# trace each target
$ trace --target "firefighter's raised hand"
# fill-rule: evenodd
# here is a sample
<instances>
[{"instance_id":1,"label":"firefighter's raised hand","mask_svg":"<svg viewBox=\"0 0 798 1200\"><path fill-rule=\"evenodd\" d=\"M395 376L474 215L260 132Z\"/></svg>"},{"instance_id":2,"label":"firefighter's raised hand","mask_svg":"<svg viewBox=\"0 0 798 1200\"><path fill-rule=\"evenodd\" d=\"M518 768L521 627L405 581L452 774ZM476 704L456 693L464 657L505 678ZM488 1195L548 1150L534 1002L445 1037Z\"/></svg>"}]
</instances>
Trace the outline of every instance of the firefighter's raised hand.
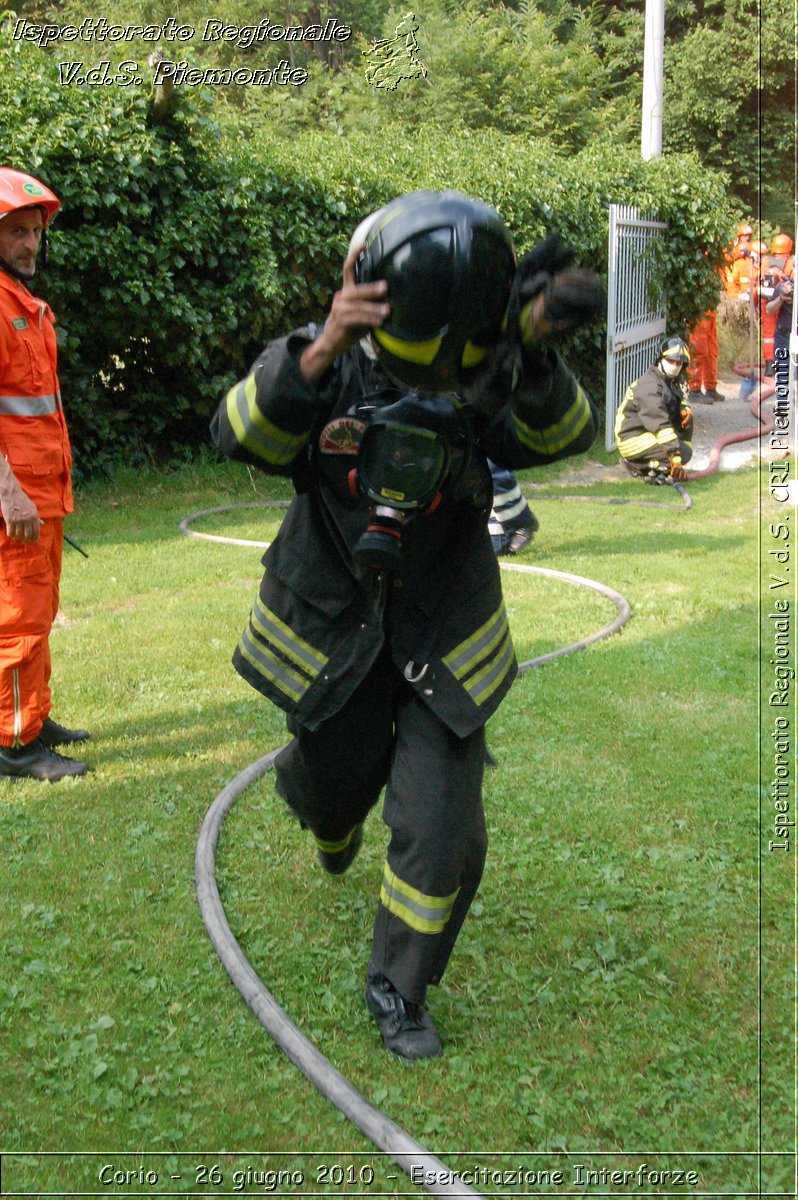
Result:
<instances>
[{"instance_id":1,"label":"firefighter's raised hand","mask_svg":"<svg viewBox=\"0 0 798 1200\"><path fill-rule=\"evenodd\" d=\"M522 336L525 343L540 340L554 334L564 333L591 322L603 313L605 304L605 294L599 278L594 272L579 268L570 268L549 278L540 293L525 305L521 313Z\"/></svg>"},{"instance_id":2,"label":"firefighter's raised hand","mask_svg":"<svg viewBox=\"0 0 798 1200\"><path fill-rule=\"evenodd\" d=\"M523 256L519 263L517 284L520 302L519 321L523 342L529 344L555 334L567 332L595 319L603 313L605 302L604 291L598 276L592 271L572 266L575 251L554 235L550 235Z\"/></svg>"},{"instance_id":3,"label":"firefighter's raised hand","mask_svg":"<svg viewBox=\"0 0 798 1200\"><path fill-rule=\"evenodd\" d=\"M380 326L390 313L390 306L385 300L388 285L384 279L366 283L357 283L355 277L355 262L363 247L354 247L344 262L342 287L334 296L330 312L323 330L315 342L306 348L300 359L300 369L304 377L311 382L321 377L337 357L372 329Z\"/></svg>"}]
</instances>

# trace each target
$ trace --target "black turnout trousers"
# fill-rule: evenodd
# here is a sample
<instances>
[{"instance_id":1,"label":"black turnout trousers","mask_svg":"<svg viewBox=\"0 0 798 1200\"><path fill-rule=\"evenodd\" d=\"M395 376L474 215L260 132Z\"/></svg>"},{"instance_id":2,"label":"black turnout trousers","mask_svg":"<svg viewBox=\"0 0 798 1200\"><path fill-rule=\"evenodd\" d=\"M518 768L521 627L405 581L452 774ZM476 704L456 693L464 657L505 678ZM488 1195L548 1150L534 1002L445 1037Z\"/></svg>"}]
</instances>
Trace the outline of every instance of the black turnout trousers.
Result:
<instances>
[{"instance_id":1,"label":"black turnout trousers","mask_svg":"<svg viewBox=\"0 0 798 1200\"><path fill-rule=\"evenodd\" d=\"M289 718L289 728L294 736L275 761L278 792L318 839L331 843L343 838L368 815L386 785L383 817L391 832L374 930L369 971L385 974L408 1001L424 1003L427 985L440 980L481 879L488 845L481 794L485 752L484 728L460 739L433 713L403 677L385 648L364 680L343 707L313 733Z\"/></svg>"}]
</instances>

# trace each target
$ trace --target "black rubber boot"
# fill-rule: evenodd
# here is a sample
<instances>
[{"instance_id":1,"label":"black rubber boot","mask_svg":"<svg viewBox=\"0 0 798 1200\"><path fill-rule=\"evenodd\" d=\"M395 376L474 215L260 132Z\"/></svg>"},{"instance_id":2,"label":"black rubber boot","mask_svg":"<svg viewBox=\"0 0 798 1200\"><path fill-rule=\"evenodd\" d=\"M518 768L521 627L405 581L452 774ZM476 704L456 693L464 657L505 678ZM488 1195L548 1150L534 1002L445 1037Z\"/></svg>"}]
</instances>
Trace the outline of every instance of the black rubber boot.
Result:
<instances>
[{"instance_id":1,"label":"black rubber boot","mask_svg":"<svg viewBox=\"0 0 798 1200\"><path fill-rule=\"evenodd\" d=\"M386 1049L399 1056L411 1060L416 1060L440 1055L442 1051L441 1043L431 1017L423 1006L406 1000L396 990L391 982L384 975L368 975L365 990L365 1002L376 1021Z\"/></svg>"},{"instance_id":2,"label":"black rubber boot","mask_svg":"<svg viewBox=\"0 0 798 1200\"><path fill-rule=\"evenodd\" d=\"M0 777L19 778L30 778L54 782L69 776L83 776L88 770L88 765L84 762L66 757L59 754L43 743L39 738L20 748L0 747Z\"/></svg>"},{"instance_id":3,"label":"black rubber boot","mask_svg":"<svg viewBox=\"0 0 798 1200\"><path fill-rule=\"evenodd\" d=\"M60 745L90 740L90 735L88 731L80 729L68 729L48 717L44 721L39 734L39 739L46 746L50 748Z\"/></svg>"}]
</instances>

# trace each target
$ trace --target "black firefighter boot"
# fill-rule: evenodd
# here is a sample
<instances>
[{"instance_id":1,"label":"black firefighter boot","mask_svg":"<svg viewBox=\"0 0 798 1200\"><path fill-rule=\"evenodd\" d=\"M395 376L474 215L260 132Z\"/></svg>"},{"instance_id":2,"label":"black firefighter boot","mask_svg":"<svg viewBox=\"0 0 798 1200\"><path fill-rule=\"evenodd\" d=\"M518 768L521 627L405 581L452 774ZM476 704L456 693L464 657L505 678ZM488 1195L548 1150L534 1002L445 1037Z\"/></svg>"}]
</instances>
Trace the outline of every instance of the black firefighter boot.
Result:
<instances>
[{"instance_id":1,"label":"black firefighter boot","mask_svg":"<svg viewBox=\"0 0 798 1200\"><path fill-rule=\"evenodd\" d=\"M69 776L81 776L86 774L88 767L87 763L60 755L39 738L19 748L0 746L0 777L19 778L30 778L54 782Z\"/></svg>"},{"instance_id":2,"label":"black firefighter boot","mask_svg":"<svg viewBox=\"0 0 798 1200\"><path fill-rule=\"evenodd\" d=\"M52 748L59 745L85 741L91 739L88 731L81 729L68 729L48 717L44 721L38 737L47 747Z\"/></svg>"},{"instance_id":3,"label":"black firefighter boot","mask_svg":"<svg viewBox=\"0 0 798 1200\"><path fill-rule=\"evenodd\" d=\"M386 1049L399 1056L411 1060L416 1060L440 1055L442 1051L440 1039L430 1015L422 1005L411 1002L403 998L386 976L369 972L365 989L365 1002L376 1021Z\"/></svg>"}]
</instances>

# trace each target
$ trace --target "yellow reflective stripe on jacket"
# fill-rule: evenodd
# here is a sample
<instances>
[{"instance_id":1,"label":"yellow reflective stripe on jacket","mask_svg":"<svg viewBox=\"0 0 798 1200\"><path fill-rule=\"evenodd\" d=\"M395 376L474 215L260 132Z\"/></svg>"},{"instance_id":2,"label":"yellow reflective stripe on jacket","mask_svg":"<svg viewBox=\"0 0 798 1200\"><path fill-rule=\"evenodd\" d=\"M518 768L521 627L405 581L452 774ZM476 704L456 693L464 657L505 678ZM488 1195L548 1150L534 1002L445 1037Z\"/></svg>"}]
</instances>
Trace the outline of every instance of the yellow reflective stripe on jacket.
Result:
<instances>
[{"instance_id":1,"label":"yellow reflective stripe on jacket","mask_svg":"<svg viewBox=\"0 0 798 1200\"><path fill-rule=\"evenodd\" d=\"M411 886L399 878L386 861L384 868L380 897L381 902L386 909L415 931L427 934L436 934L443 931L451 914L453 906L460 889L448 896L442 897L426 895Z\"/></svg>"},{"instance_id":2,"label":"yellow reflective stripe on jacket","mask_svg":"<svg viewBox=\"0 0 798 1200\"><path fill-rule=\"evenodd\" d=\"M442 661L460 682L475 704L479 705L489 699L504 680L512 666L514 654L505 608L503 602L497 611L467 639L452 650Z\"/></svg>"},{"instance_id":3,"label":"yellow reflective stripe on jacket","mask_svg":"<svg viewBox=\"0 0 798 1200\"><path fill-rule=\"evenodd\" d=\"M251 612L249 624L242 634L238 648L240 653L255 670L292 700L297 703L315 680L329 659L292 631L289 626L263 605L258 597Z\"/></svg>"},{"instance_id":4,"label":"yellow reflective stripe on jacket","mask_svg":"<svg viewBox=\"0 0 798 1200\"><path fill-rule=\"evenodd\" d=\"M543 455L551 455L560 452L572 443L583 430L591 418L590 406L585 393L581 386L577 385L576 398L563 417L557 422L543 430L532 429L514 412L513 417L515 429L519 441L528 448Z\"/></svg>"},{"instance_id":5,"label":"yellow reflective stripe on jacket","mask_svg":"<svg viewBox=\"0 0 798 1200\"><path fill-rule=\"evenodd\" d=\"M291 630L289 626L263 605L258 596L255 601L250 618L250 624L262 638L272 641L280 651L294 662L304 671L315 678L328 661L329 657L318 651L306 641Z\"/></svg>"},{"instance_id":6,"label":"yellow reflective stripe on jacket","mask_svg":"<svg viewBox=\"0 0 798 1200\"><path fill-rule=\"evenodd\" d=\"M626 391L622 401L615 415L614 428L614 434L616 442L620 443L621 439L621 431L626 412L627 405L633 397L635 384L632 384Z\"/></svg>"},{"instance_id":7,"label":"yellow reflective stripe on jacket","mask_svg":"<svg viewBox=\"0 0 798 1200\"><path fill-rule=\"evenodd\" d=\"M476 704L481 704L490 698L505 678L513 663L514 652L508 629L503 643L498 653L473 676L465 681L464 685L469 694Z\"/></svg>"},{"instance_id":8,"label":"yellow reflective stripe on jacket","mask_svg":"<svg viewBox=\"0 0 798 1200\"><path fill-rule=\"evenodd\" d=\"M292 434L281 429L267 418L259 409L256 402L256 382L254 374L250 374L246 379L229 390L226 400L226 409L228 420L240 445L254 455L274 466L285 466L293 460L307 439L307 431L300 434Z\"/></svg>"},{"instance_id":9,"label":"yellow reflective stripe on jacket","mask_svg":"<svg viewBox=\"0 0 798 1200\"><path fill-rule=\"evenodd\" d=\"M678 440L676 433L669 426L656 434L649 432L642 433L625 438L618 438L618 448L622 457L636 457L656 447L665 445Z\"/></svg>"},{"instance_id":10,"label":"yellow reflective stripe on jacket","mask_svg":"<svg viewBox=\"0 0 798 1200\"><path fill-rule=\"evenodd\" d=\"M253 640L247 627L242 634L238 646L239 653L263 678L275 686L294 702L298 702L307 690L312 681L302 676L260 641Z\"/></svg>"},{"instance_id":11,"label":"yellow reflective stripe on jacket","mask_svg":"<svg viewBox=\"0 0 798 1200\"><path fill-rule=\"evenodd\" d=\"M466 640L457 646L443 658L444 664L450 669L457 679L461 679L487 654L501 641L508 629L508 624L503 601L498 610Z\"/></svg>"}]
</instances>

